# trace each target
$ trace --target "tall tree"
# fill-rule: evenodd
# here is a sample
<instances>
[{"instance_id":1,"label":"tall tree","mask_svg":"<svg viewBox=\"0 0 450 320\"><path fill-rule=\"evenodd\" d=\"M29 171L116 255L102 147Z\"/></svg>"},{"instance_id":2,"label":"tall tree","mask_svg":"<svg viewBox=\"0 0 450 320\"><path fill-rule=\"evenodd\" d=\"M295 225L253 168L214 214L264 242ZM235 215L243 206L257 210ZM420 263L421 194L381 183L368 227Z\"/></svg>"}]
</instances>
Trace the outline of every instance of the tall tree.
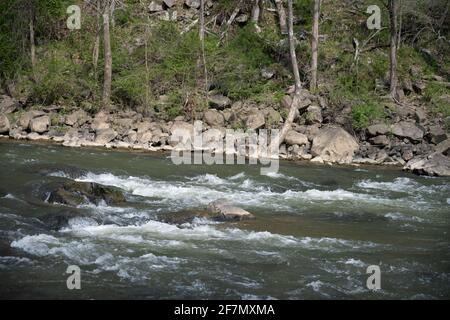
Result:
<instances>
[{"instance_id":1,"label":"tall tree","mask_svg":"<svg viewBox=\"0 0 450 320\"><path fill-rule=\"evenodd\" d=\"M200 0L200 4L199 23L199 39L201 47L201 52L203 69L204 77L204 87L205 93L207 96L208 90L208 78L206 62L205 43L205 0Z\"/></svg>"},{"instance_id":2,"label":"tall tree","mask_svg":"<svg viewBox=\"0 0 450 320\"><path fill-rule=\"evenodd\" d=\"M112 56L111 45L110 22L115 10L120 8L124 5L121 0L86 0L87 4L91 6L96 11L96 16L101 15L103 22L103 34L104 56L104 74L102 96L102 107L107 109L110 105L111 95L112 71ZM93 59L95 69L98 57L98 48L96 48L97 44L94 42Z\"/></svg>"},{"instance_id":3,"label":"tall tree","mask_svg":"<svg viewBox=\"0 0 450 320\"><path fill-rule=\"evenodd\" d=\"M112 72L112 57L110 39L110 27L109 10L105 9L102 16L103 17L104 53L104 79L102 97L102 108L108 108L110 103L111 92Z\"/></svg>"},{"instance_id":4,"label":"tall tree","mask_svg":"<svg viewBox=\"0 0 450 320\"><path fill-rule=\"evenodd\" d=\"M274 0L277 10L278 14L280 29L282 34L287 34L288 32L288 28L286 22L286 13L284 7L283 0Z\"/></svg>"},{"instance_id":5,"label":"tall tree","mask_svg":"<svg viewBox=\"0 0 450 320\"><path fill-rule=\"evenodd\" d=\"M314 0L313 16L312 37L311 50L312 48L311 63L311 72L310 89L314 91L317 87L317 78L318 58L319 24L320 10L321 0Z\"/></svg>"},{"instance_id":6,"label":"tall tree","mask_svg":"<svg viewBox=\"0 0 450 320\"><path fill-rule=\"evenodd\" d=\"M296 46L293 27L293 7L292 0L288 0L288 36L290 51L290 55L291 61L295 82L295 91L293 99L292 99L287 119L286 119L278 137L278 144L280 145L284 140L289 130L291 129L293 121L294 121L298 111L299 101L301 98L301 91L302 85L299 72L298 65L295 48ZM274 150L273 146L271 146L271 150Z\"/></svg>"},{"instance_id":7,"label":"tall tree","mask_svg":"<svg viewBox=\"0 0 450 320\"><path fill-rule=\"evenodd\" d=\"M35 38L35 14L36 10L34 1L31 1L29 5L29 33L30 51L31 63L33 75L33 79L35 76L36 57Z\"/></svg>"},{"instance_id":8,"label":"tall tree","mask_svg":"<svg viewBox=\"0 0 450 320\"><path fill-rule=\"evenodd\" d=\"M395 101L397 94L397 57L398 23L397 19L398 11L398 0L389 0L388 5L389 5L390 27L390 95Z\"/></svg>"}]
</instances>

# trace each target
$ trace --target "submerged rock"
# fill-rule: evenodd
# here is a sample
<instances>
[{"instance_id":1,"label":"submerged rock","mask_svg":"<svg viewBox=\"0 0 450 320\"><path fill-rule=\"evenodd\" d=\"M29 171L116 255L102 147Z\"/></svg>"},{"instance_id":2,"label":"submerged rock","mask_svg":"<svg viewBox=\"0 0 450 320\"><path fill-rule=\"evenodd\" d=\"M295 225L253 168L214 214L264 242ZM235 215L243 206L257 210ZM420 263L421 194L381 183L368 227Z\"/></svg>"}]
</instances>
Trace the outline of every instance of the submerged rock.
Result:
<instances>
[{"instance_id":1,"label":"submerged rock","mask_svg":"<svg viewBox=\"0 0 450 320\"><path fill-rule=\"evenodd\" d=\"M77 206L87 202L87 201L98 205L103 201L108 205L117 205L126 202L124 195L118 188L108 186L104 186L96 183L72 181L63 184L49 194L48 201L50 203L59 203L73 206Z\"/></svg>"},{"instance_id":2,"label":"submerged rock","mask_svg":"<svg viewBox=\"0 0 450 320\"><path fill-rule=\"evenodd\" d=\"M167 213L163 215L158 217L158 221L159 220L166 223L173 224L180 224L189 223L193 222L194 219L214 219L214 215L207 211L201 210L186 210L184 211L171 213Z\"/></svg>"},{"instance_id":3,"label":"submerged rock","mask_svg":"<svg viewBox=\"0 0 450 320\"><path fill-rule=\"evenodd\" d=\"M256 218L252 214L245 210L231 205L227 200L223 199L219 199L210 203L207 208L208 212L215 214L214 219L221 221L239 221L251 219Z\"/></svg>"}]
</instances>

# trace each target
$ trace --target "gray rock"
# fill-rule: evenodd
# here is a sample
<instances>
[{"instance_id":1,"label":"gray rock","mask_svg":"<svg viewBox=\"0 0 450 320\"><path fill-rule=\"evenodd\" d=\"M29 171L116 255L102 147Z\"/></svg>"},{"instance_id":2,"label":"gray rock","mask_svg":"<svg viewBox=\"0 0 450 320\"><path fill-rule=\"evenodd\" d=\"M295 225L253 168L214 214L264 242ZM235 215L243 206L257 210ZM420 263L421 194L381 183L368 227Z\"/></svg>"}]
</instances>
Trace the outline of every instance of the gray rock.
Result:
<instances>
[{"instance_id":1,"label":"gray rock","mask_svg":"<svg viewBox=\"0 0 450 320\"><path fill-rule=\"evenodd\" d=\"M423 140L424 132L413 123L411 122L403 121L393 125L392 129L392 133L397 136L407 138L411 140L420 141L422 138Z\"/></svg>"},{"instance_id":2,"label":"gray rock","mask_svg":"<svg viewBox=\"0 0 450 320\"><path fill-rule=\"evenodd\" d=\"M264 115L260 112L255 112L251 114L250 114L247 119L246 122L246 126L248 129L252 129L255 130L260 128L264 126L265 124L265 120Z\"/></svg>"},{"instance_id":3,"label":"gray rock","mask_svg":"<svg viewBox=\"0 0 450 320\"><path fill-rule=\"evenodd\" d=\"M426 110L421 109L417 109L415 113L415 119L419 124L426 123L427 119L427 115L425 111Z\"/></svg>"},{"instance_id":4,"label":"gray rock","mask_svg":"<svg viewBox=\"0 0 450 320\"><path fill-rule=\"evenodd\" d=\"M407 148L403 150L402 154L402 158L406 161L407 161L411 160L414 156L412 148Z\"/></svg>"},{"instance_id":5,"label":"gray rock","mask_svg":"<svg viewBox=\"0 0 450 320\"><path fill-rule=\"evenodd\" d=\"M241 23L246 23L248 20L249 16L246 14L240 14L236 17L235 21L236 19L236 22Z\"/></svg>"},{"instance_id":6,"label":"gray rock","mask_svg":"<svg viewBox=\"0 0 450 320\"><path fill-rule=\"evenodd\" d=\"M209 96L209 103L211 107L216 108L214 109L222 110L230 106L231 106L232 101L227 97L219 94L215 94L217 95L213 95Z\"/></svg>"},{"instance_id":7,"label":"gray rock","mask_svg":"<svg viewBox=\"0 0 450 320\"><path fill-rule=\"evenodd\" d=\"M3 114L0 114L0 134L9 133L10 129L10 124L9 120L7 116Z\"/></svg>"},{"instance_id":8,"label":"gray rock","mask_svg":"<svg viewBox=\"0 0 450 320\"><path fill-rule=\"evenodd\" d=\"M305 116L306 118L306 124L310 125L314 124L318 124L322 123L323 120L321 107L314 105L312 105L307 108L307 112Z\"/></svg>"},{"instance_id":9,"label":"gray rock","mask_svg":"<svg viewBox=\"0 0 450 320\"><path fill-rule=\"evenodd\" d=\"M223 199L219 199L208 204L207 211L213 214L217 214L216 220L227 221L239 221L251 219L256 218L252 214L247 211L237 207L231 205L227 200Z\"/></svg>"},{"instance_id":10,"label":"gray rock","mask_svg":"<svg viewBox=\"0 0 450 320\"><path fill-rule=\"evenodd\" d=\"M275 71L273 69L269 68L263 68L261 71L261 75L263 78L268 80L273 78L275 74Z\"/></svg>"},{"instance_id":11,"label":"gray rock","mask_svg":"<svg viewBox=\"0 0 450 320\"><path fill-rule=\"evenodd\" d=\"M110 127L108 123L109 119L109 115L103 112L99 112L94 118L92 123L91 126L92 130L95 131L103 129L106 129Z\"/></svg>"},{"instance_id":12,"label":"gray rock","mask_svg":"<svg viewBox=\"0 0 450 320\"><path fill-rule=\"evenodd\" d=\"M209 125L214 127L219 126L224 126L225 121L224 117L220 112L215 109L209 109L204 112L203 120Z\"/></svg>"},{"instance_id":13,"label":"gray rock","mask_svg":"<svg viewBox=\"0 0 450 320\"><path fill-rule=\"evenodd\" d=\"M163 3L169 8L173 7L174 3L174 0L163 0Z\"/></svg>"},{"instance_id":14,"label":"gray rock","mask_svg":"<svg viewBox=\"0 0 450 320\"><path fill-rule=\"evenodd\" d=\"M302 146L300 145L305 145L309 144L309 142L307 136L301 133L297 132L293 130L289 130L287 134L286 133L285 141L287 145L297 145Z\"/></svg>"},{"instance_id":15,"label":"gray rock","mask_svg":"<svg viewBox=\"0 0 450 320\"><path fill-rule=\"evenodd\" d=\"M72 206L77 206L83 204L87 200L92 203L99 204L103 201L109 205L114 205L121 204L126 202L124 195L118 188L108 186L104 186L96 183L71 181L60 186L51 192L50 193L47 201L50 203L55 203L64 204Z\"/></svg>"},{"instance_id":16,"label":"gray rock","mask_svg":"<svg viewBox=\"0 0 450 320\"><path fill-rule=\"evenodd\" d=\"M1 113L6 114L11 113L17 110L19 103L14 99L9 96L5 95L1 95L0 98L0 115Z\"/></svg>"},{"instance_id":17,"label":"gray rock","mask_svg":"<svg viewBox=\"0 0 450 320\"><path fill-rule=\"evenodd\" d=\"M101 144L103 145L108 143L115 139L117 136L117 132L112 129L108 128L104 129L100 129L96 130L95 144L96 143Z\"/></svg>"},{"instance_id":18,"label":"gray rock","mask_svg":"<svg viewBox=\"0 0 450 320\"><path fill-rule=\"evenodd\" d=\"M367 129L368 133L372 136L383 135L385 135L390 132L390 128L385 124L376 124L369 126Z\"/></svg>"},{"instance_id":19,"label":"gray rock","mask_svg":"<svg viewBox=\"0 0 450 320\"><path fill-rule=\"evenodd\" d=\"M119 118L114 120L114 124L120 127L127 129L127 130L132 128L134 121L133 119L129 118Z\"/></svg>"},{"instance_id":20,"label":"gray rock","mask_svg":"<svg viewBox=\"0 0 450 320\"><path fill-rule=\"evenodd\" d=\"M37 117L39 117L45 115L45 112L40 111L36 110L32 110L25 113L20 117L18 122L21 127L25 130L27 130L29 129L31 120Z\"/></svg>"},{"instance_id":21,"label":"gray rock","mask_svg":"<svg viewBox=\"0 0 450 320\"><path fill-rule=\"evenodd\" d=\"M177 121L172 124L170 131L170 139L169 143L172 147L176 146L181 149L190 150L193 142L194 132L194 126L189 123L181 121Z\"/></svg>"},{"instance_id":22,"label":"gray rock","mask_svg":"<svg viewBox=\"0 0 450 320\"><path fill-rule=\"evenodd\" d=\"M197 9L200 7L200 1L198 0L185 0L185 2L186 6L190 8Z\"/></svg>"},{"instance_id":23,"label":"gray rock","mask_svg":"<svg viewBox=\"0 0 450 320\"><path fill-rule=\"evenodd\" d=\"M149 4L148 9L150 13L151 11L151 13L163 11L163 6L155 1L153 1Z\"/></svg>"},{"instance_id":24,"label":"gray rock","mask_svg":"<svg viewBox=\"0 0 450 320\"><path fill-rule=\"evenodd\" d=\"M448 136L445 130L440 126L431 126L429 129L427 136L427 137L431 143L436 144L436 145L444 141L448 138Z\"/></svg>"},{"instance_id":25,"label":"gray rock","mask_svg":"<svg viewBox=\"0 0 450 320\"><path fill-rule=\"evenodd\" d=\"M423 175L436 176L450 176L450 158L440 153L433 153L428 155L417 157L411 160L405 165L404 170L412 171L412 172Z\"/></svg>"},{"instance_id":26,"label":"gray rock","mask_svg":"<svg viewBox=\"0 0 450 320\"><path fill-rule=\"evenodd\" d=\"M47 116L40 116L42 117L35 118L30 121L30 130L33 132L39 133L43 133L47 131L50 125L50 118Z\"/></svg>"},{"instance_id":27,"label":"gray rock","mask_svg":"<svg viewBox=\"0 0 450 320\"><path fill-rule=\"evenodd\" d=\"M147 144L152 141L153 137L153 133L150 131L145 131L147 132L139 133L137 135L137 139L138 143L143 144Z\"/></svg>"},{"instance_id":28,"label":"gray rock","mask_svg":"<svg viewBox=\"0 0 450 320\"><path fill-rule=\"evenodd\" d=\"M89 119L90 118L88 114L83 110L77 110L66 117L65 122L66 125L73 126L81 126L86 123Z\"/></svg>"},{"instance_id":29,"label":"gray rock","mask_svg":"<svg viewBox=\"0 0 450 320\"><path fill-rule=\"evenodd\" d=\"M385 135L380 135L371 139L372 143L375 145L385 146L389 146L390 144L390 142L389 138Z\"/></svg>"},{"instance_id":30,"label":"gray rock","mask_svg":"<svg viewBox=\"0 0 450 320\"><path fill-rule=\"evenodd\" d=\"M359 145L353 136L352 136L346 131L339 127L329 126L321 129L319 133L314 137L311 153L314 157L318 157L318 163L321 160L325 162L338 163L351 163L355 152L359 149Z\"/></svg>"},{"instance_id":31,"label":"gray rock","mask_svg":"<svg viewBox=\"0 0 450 320\"><path fill-rule=\"evenodd\" d=\"M207 150L212 151L219 152L223 152L223 143L224 143L223 139L225 135L225 128L215 128L205 131L202 135L202 147Z\"/></svg>"}]
</instances>

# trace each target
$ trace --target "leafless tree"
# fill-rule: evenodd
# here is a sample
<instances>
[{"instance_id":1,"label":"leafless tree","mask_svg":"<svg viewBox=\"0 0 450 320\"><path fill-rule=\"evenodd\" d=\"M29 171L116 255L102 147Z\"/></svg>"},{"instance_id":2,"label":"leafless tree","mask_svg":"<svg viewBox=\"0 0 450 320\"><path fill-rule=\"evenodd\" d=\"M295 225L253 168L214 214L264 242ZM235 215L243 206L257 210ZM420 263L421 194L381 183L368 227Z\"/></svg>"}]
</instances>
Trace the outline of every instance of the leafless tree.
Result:
<instances>
[{"instance_id":1,"label":"leafless tree","mask_svg":"<svg viewBox=\"0 0 450 320\"><path fill-rule=\"evenodd\" d=\"M120 0L86 0L86 3L95 10L97 16L101 14L103 22L103 34L104 56L104 73L102 97L102 108L108 108L110 104L111 94L112 72L112 56L111 45L110 22L115 10L121 8L124 3ZM94 50L93 54L94 62L94 69L98 60L98 46L96 50L97 44L94 44Z\"/></svg>"},{"instance_id":2,"label":"leafless tree","mask_svg":"<svg viewBox=\"0 0 450 320\"><path fill-rule=\"evenodd\" d=\"M317 87L317 78L318 58L319 24L320 10L321 0L314 0L313 18L312 37L311 47L312 51L311 60L311 72L310 89L314 91Z\"/></svg>"},{"instance_id":3,"label":"leafless tree","mask_svg":"<svg viewBox=\"0 0 450 320\"><path fill-rule=\"evenodd\" d=\"M398 23L397 19L398 11L398 0L389 0L388 4L389 4L390 28L390 95L394 100L396 99L397 91L397 51Z\"/></svg>"},{"instance_id":4,"label":"leafless tree","mask_svg":"<svg viewBox=\"0 0 450 320\"><path fill-rule=\"evenodd\" d=\"M282 144L288 132L291 128L296 115L298 111L299 101L301 98L301 91L302 85L299 72L298 65L295 48L296 46L293 27L293 7L292 0L288 0L288 36L290 51L290 55L291 61L295 82L295 92L290 106L289 113L279 134L278 144ZM274 150L272 145L272 150Z\"/></svg>"},{"instance_id":5,"label":"leafless tree","mask_svg":"<svg viewBox=\"0 0 450 320\"><path fill-rule=\"evenodd\" d=\"M206 61L205 44L205 0L200 0L199 27L199 38L201 46L201 52L203 69L204 77L204 87L205 93L207 96L208 90L208 77Z\"/></svg>"},{"instance_id":6,"label":"leafless tree","mask_svg":"<svg viewBox=\"0 0 450 320\"><path fill-rule=\"evenodd\" d=\"M288 32L288 28L286 22L286 13L284 7L283 0L274 0L277 10L278 14L280 29L282 34L287 34Z\"/></svg>"}]
</instances>

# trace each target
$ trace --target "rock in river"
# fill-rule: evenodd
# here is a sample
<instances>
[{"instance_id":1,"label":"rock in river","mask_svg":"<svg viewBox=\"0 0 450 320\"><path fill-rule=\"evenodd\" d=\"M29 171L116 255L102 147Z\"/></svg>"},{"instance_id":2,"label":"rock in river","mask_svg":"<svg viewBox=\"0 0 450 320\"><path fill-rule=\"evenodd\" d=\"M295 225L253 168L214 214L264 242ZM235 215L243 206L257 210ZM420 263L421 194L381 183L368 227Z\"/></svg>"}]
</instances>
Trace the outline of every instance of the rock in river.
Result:
<instances>
[{"instance_id":1,"label":"rock in river","mask_svg":"<svg viewBox=\"0 0 450 320\"><path fill-rule=\"evenodd\" d=\"M59 203L73 206L77 206L84 203L89 202L97 204L97 205L103 201L109 205L117 205L126 202L124 195L120 190L114 187L100 185L96 183L71 181L63 184L49 194L48 201L50 203Z\"/></svg>"},{"instance_id":2,"label":"rock in river","mask_svg":"<svg viewBox=\"0 0 450 320\"><path fill-rule=\"evenodd\" d=\"M231 205L227 200L223 199L219 199L212 202L208 205L208 212L213 213L211 214L216 214L215 220L226 221L238 221L252 219L256 218L252 214L240 208Z\"/></svg>"}]
</instances>

